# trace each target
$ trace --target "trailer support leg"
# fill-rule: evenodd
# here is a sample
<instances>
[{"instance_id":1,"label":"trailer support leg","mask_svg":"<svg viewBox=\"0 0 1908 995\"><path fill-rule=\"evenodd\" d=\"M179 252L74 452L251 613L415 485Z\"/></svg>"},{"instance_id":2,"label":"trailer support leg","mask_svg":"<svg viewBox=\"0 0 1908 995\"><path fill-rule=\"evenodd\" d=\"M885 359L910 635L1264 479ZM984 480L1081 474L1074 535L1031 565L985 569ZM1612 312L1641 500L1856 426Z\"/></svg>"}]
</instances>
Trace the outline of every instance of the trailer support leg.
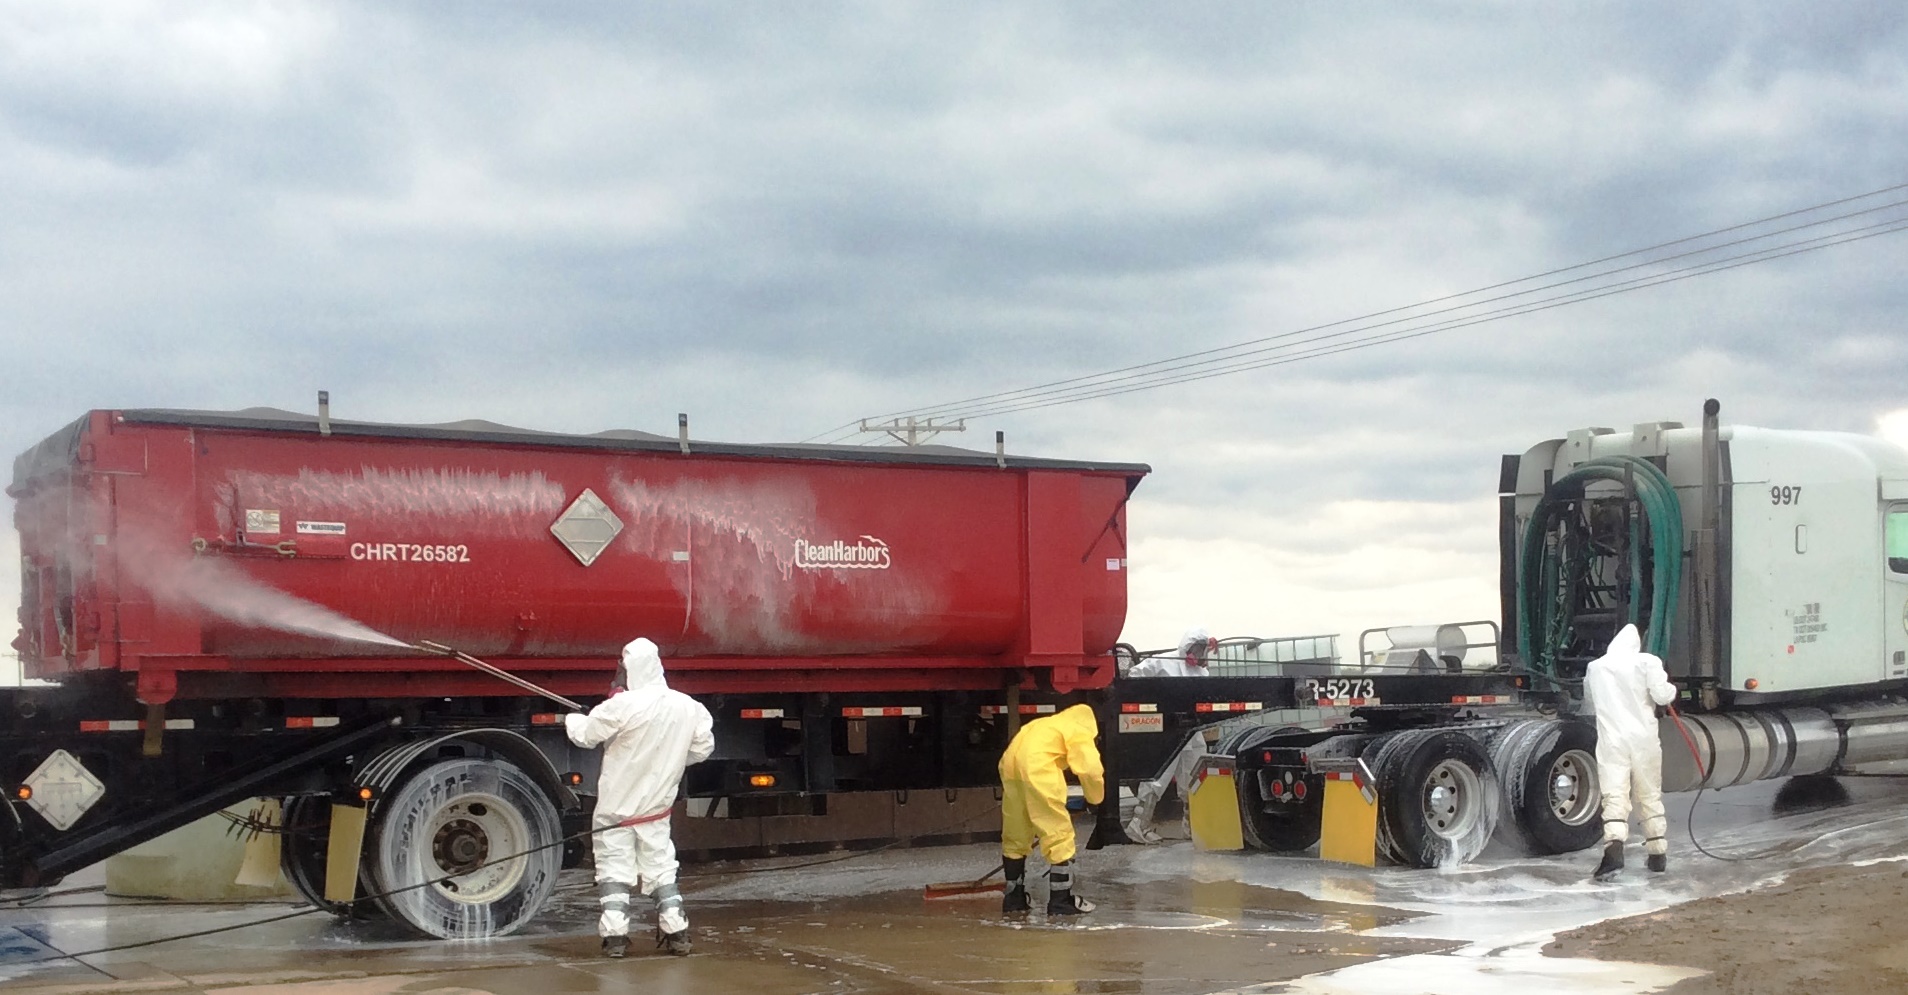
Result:
<instances>
[{"instance_id":1,"label":"trailer support leg","mask_svg":"<svg viewBox=\"0 0 1908 995\"><path fill-rule=\"evenodd\" d=\"M1120 793L1122 781L1119 742L1117 738L1117 702L1098 714L1099 737L1103 762L1105 792L1103 800L1095 809L1095 826L1085 849L1097 850L1109 845L1129 845L1135 843L1125 831L1120 819Z\"/></svg>"},{"instance_id":2,"label":"trailer support leg","mask_svg":"<svg viewBox=\"0 0 1908 995\"><path fill-rule=\"evenodd\" d=\"M165 725L165 705L161 703L147 704L142 747L142 755L147 758L155 758L162 755L163 736Z\"/></svg>"}]
</instances>

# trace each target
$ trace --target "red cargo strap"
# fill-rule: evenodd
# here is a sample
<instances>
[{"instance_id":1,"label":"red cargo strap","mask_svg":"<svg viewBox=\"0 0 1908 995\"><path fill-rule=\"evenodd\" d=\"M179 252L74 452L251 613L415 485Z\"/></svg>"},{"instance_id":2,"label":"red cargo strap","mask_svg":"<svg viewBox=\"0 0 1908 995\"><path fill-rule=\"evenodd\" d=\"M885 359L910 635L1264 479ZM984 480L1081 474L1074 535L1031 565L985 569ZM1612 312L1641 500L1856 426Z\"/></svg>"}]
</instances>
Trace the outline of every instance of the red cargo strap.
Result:
<instances>
[{"instance_id":1,"label":"red cargo strap","mask_svg":"<svg viewBox=\"0 0 1908 995\"><path fill-rule=\"evenodd\" d=\"M671 809L666 809L650 815L632 817L616 824L614 828L626 828L661 820L670 817Z\"/></svg>"}]
</instances>

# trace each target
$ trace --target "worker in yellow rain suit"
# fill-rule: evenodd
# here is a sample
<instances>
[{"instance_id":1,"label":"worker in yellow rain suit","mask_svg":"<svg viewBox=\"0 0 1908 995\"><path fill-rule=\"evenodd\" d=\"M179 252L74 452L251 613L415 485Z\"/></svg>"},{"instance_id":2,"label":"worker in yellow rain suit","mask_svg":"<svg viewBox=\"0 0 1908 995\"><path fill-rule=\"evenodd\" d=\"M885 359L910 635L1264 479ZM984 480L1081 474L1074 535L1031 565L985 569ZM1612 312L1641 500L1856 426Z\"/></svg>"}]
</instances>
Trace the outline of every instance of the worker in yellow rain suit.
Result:
<instances>
[{"instance_id":1,"label":"worker in yellow rain suit","mask_svg":"<svg viewBox=\"0 0 1908 995\"><path fill-rule=\"evenodd\" d=\"M1025 886L1026 860L1037 839L1050 865L1048 915L1076 915L1091 912L1095 905L1072 894L1072 871L1076 848L1071 816L1068 811L1065 772L1070 770L1080 782L1087 804L1096 806L1104 799L1104 768L1094 741L1098 730L1094 711L1088 704L1075 704L1054 715L1027 722L1015 736L997 766L1002 780L1002 850L1007 889L1003 902L1003 913L1026 912L1030 906Z\"/></svg>"}]
</instances>

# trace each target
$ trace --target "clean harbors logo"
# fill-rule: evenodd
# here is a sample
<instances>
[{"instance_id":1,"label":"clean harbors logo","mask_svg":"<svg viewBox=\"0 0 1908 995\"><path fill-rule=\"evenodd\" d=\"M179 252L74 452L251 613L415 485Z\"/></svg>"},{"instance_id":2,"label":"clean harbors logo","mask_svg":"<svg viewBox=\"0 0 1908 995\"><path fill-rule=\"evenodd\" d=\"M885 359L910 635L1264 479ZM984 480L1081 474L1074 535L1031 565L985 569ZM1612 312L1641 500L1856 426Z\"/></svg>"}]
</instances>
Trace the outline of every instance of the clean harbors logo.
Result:
<instances>
[{"instance_id":1,"label":"clean harbors logo","mask_svg":"<svg viewBox=\"0 0 1908 995\"><path fill-rule=\"evenodd\" d=\"M886 543L870 535L862 535L853 543L842 540L818 544L799 538L795 540L795 566L807 570L872 569L885 570L891 568L892 558L890 550Z\"/></svg>"}]
</instances>

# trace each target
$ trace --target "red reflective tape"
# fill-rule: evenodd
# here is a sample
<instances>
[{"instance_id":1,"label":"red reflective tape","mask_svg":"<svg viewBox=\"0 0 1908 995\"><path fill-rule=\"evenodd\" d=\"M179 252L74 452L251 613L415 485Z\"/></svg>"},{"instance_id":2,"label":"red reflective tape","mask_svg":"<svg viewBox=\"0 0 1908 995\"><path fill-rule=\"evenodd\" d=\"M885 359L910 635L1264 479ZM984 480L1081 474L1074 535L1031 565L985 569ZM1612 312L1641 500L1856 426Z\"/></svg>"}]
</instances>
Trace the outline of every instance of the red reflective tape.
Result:
<instances>
[{"instance_id":1,"label":"red reflective tape","mask_svg":"<svg viewBox=\"0 0 1908 995\"><path fill-rule=\"evenodd\" d=\"M1123 703L1121 707L1122 712L1127 713L1157 713L1159 706L1155 703Z\"/></svg>"},{"instance_id":2,"label":"red reflective tape","mask_svg":"<svg viewBox=\"0 0 1908 995\"><path fill-rule=\"evenodd\" d=\"M530 718L533 725L553 725L562 724L564 720L563 714L557 713L533 713Z\"/></svg>"},{"instance_id":3,"label":"red reflective tape","mask_svg":"<svg viewBox=\"0 0 1908 995\"><path fill-rule=\"evenodd\" d=\"M1197 712L1203 713L1212 711L1212 703L1200 702L1202 703L1196 703L1195 710Z\"/></svg>"},{"instance_id":4,"label":"red reflective tape","mask_svg":"<svg viewBox=\"0 0 1908 995\"><path fill-rule=\"evenodd\" d=\"M1261 702L1202 702L1196 704L1196 710L1200 712L1230 712L1262 710L1263 706Z\"/></svg>"},{"instance_id":5,"label":"red reflective tape","mask_svg":"<svg viewBox=\"0 0 1908 995\"><path fill-rule=\"evenodd\" d=\"M889 717L910 717L923 715L922 710L920 706L886 706L882 707L843 707L842 712L843 717L854 718Z\"/></svg>"},{"instance_id":6,"label":"red reflective tape","mask_svg":"<svg viewBox=\"0 0 1908 995\"><path fill-rule=\"evenodd\" d=\"M740 717L744 719L776 719L784 717L784 709L745 708L740 711Z\"/></svg>"},{"instance_id":7,"label":"red reflective tape","mask_svg":"<svg viewBox=\"0 0 1908 995\"><path fill-rule=\"evenodd\" d=\"M1050 704L1020 704L1017 712L1022 715L1051 714L1056 712L1057 706ZM980 707L981 714L985 716L1000 716L1008 713L1008 706L1002 705L985 705ZM919 708L905 714L920 714Z\"/></svg>"},{"instance_id":8,"label":"red reflective tape","mask_svg":"<svg viewBox=\"0 0 1908 995\"><path fill-rule=\"evenodd\" d=\"M143 729L144 725L143 721L137 720L82 720L79 724L80 732L103 732L136 731Z\"/></svg>"},{"instance_id":9,"label":"red reflective tape","mask_svg":"<svg viewBox=\"0 0 1908 995\"><path fill-rule=\"evenodd\" d=\"M288 716L285 721L285 729L305 729L331 727L337 726L340 720L333 716Z\"/></svg>"}]
</instances>

